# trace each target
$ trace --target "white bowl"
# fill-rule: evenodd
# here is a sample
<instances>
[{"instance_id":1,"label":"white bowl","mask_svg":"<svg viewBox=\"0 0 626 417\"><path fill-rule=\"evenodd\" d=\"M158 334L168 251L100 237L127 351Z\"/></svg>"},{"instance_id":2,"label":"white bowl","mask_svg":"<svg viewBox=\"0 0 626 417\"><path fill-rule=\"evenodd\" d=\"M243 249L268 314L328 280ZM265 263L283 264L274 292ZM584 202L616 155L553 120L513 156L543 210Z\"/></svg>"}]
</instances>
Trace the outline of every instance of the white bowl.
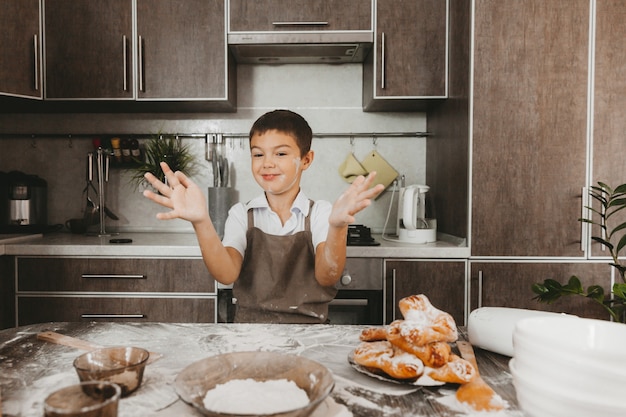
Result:
<instances>
[{"instance_id":1,"label":"white bowl","mask_svg":"<svg viewBox=\"0 0 626 417\"><path fill-rule=\"evenodd\" d=\"M588 417L592 416L615 417L622 417L626 415L626 405L619 396L612 401L595 399L591 396L578 393L573 393L564 387L531 377L517 368L515 357L510 361L509 366L513 379L513 383L516 390L518 402L523 411L532 417Z\"/></svg>"},{"instance_id":2,"label":"white bowl","mask_svg":"<svg viewBox=\"0 0 626 417\"><path fill-rule=\"evenodd\" d=\"M622 363L626 358L626 352L624 348L626 344L626 325L602 320L579 318L571 316L546 316L522 319L516 323L514 334L522 335L552 348L572 353L576 352L583 355L590 355L609 364Z\"/></svg>"},{"instance_id":3,"label":"white bowl","mask_svg":"<svg viewBox=\"0 0 626 417\"><path fill-rule=\"evenodd\" d=\"M572 385L581 384L586 387L593 386L595 390L606 390L621 393L626 385L626 367L618 366L614 363L608 365L603 358L592 355L583 355L577 352L553 347L545 343L540 343L523 335L515 333L513 342L515 351L514 355L519 370L528 370L556 381Z\"/></svg>"}]
</instances>

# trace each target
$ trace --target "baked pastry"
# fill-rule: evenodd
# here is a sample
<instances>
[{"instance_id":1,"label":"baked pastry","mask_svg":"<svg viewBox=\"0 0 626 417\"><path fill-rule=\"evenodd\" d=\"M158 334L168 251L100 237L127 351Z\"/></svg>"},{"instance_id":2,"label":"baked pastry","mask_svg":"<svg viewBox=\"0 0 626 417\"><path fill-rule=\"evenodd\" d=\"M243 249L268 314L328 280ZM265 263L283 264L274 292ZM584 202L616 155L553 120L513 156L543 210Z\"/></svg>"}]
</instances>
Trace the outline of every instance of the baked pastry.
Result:
<instances>
[{"instance_id":1,"label":"baked pastry","mask_svg":"<svg viewBox=\"0 0 626 417\"><path fill-rule=\"evenodd\" d=\"M387 340L393 345L403 350L416 356L428 367L439 367L448 362L451 354L451 348L449 344L445 342L435 342L420 346L414 344L408 341L393 324L387 330Z\"/></svg>"},{"instance_id":2,"label":"baked pastry","mask_svg":"<svg viewBox=\"0 0 626 417\"><path fill-rule=\"evenodd\" d=\"M466 360L452 353L449 361L442 366L436 368L432 368L428 374L431 378L442 382L463 384L472 380L476 374L475 368Z\"/></svg>"},{"instance_id":3,"label":"baked pastry","mask_svg":"<svg viewBox=\"0 0 626 417\"><path fill-rule=\"evenodd\" d=\"M450 342L455 342L458 338L456 323L451 315L434 307L426 296L422 294L403 298L399 302L399 307L405 319L392 322L388 326L363 329L360 335L361 344L355 349L354 356L355 362L368 368L380 370L393 378L402 379L418 378L424 371L424 367L428 367L427 375L440 382L464 384L474 378L476 371L469 362L452 353Z\"/></svg>"},{"instance_id":4,"label":"baked pastry","mask_svg":"<svg viewBox=\"0 0 626 417\"><path fill-rule=\"evenodd\" d=\"M375 328L369 328L363 329L360 335L360 341L366 341L370 342L377 341L387 340L387 327L377 327Z\"/></svg>"},{"instance_id":5,"label":"baked pastry","mask_svg":"<svg viewBox=\"0 0 626 417\"><path fill-rule=\"evenodd\" d=\"M376 341L372 342L362 342L354 351L354 362L367 368L381 371L393 378L405 380L412 379L416 379L423 374L425 368L423 362L415 356L396 347L387 341Z\"/></svg>"},{"instance_id":6,"label":"baked pastry","mask_svg":"<svg viewBox=\"0 0 626 417\"><path fill-rule=\"evenodd\" d=\"M455 342L458 338L458 334L456 324L452 316L448 313L438 309L431 304L428 298L424 294L414 295L404 298L399 301L399 307L404 317L404 321L398 321L391 324L399 327L399 330L402 336L414 345L421 346L435 342Z\"/></svg>"}]
</instances>

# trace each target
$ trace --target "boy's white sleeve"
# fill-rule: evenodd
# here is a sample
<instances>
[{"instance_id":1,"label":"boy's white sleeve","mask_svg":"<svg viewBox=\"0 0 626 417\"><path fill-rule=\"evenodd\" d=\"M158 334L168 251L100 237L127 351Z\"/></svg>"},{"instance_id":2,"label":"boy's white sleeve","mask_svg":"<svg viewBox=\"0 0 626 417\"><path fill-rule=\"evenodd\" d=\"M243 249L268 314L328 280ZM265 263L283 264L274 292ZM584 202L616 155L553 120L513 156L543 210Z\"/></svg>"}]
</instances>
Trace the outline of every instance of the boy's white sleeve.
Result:
<instances>
[{"instance_id":1,"label":"boy's white sleeve","mask_svg":"<svg viewBox=\"0 0 626 417\"><path fill-rule=\"evenodd\" d=\"M224 229L224 235L222 240L223 246L232 247L238 251L243 257L247 245L246 234L248 226L247 223L247 212L243 203L237 203L229 210Z\"/></svg>"},{"instance_id":2,"label":"boy's white sleeve","mask_svg":"<svg viewBox=\"0 0 626 417\"><path fill-rule=\"evenodd\" d=\"M315 250L319 244L326 241L328 235L329 223L329 219L332 209L332 205L330 202L322 200L317 200L312 208L311 217L311 224L312 240Z\"/></svg>"}]
</instances>

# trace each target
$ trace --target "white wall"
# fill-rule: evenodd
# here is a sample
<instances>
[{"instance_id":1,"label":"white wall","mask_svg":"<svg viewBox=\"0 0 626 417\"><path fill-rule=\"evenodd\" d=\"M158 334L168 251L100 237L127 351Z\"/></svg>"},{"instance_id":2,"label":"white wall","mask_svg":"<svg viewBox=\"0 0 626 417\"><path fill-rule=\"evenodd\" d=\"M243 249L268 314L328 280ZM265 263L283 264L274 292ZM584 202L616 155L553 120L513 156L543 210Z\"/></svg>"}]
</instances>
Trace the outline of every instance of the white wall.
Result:
<instances>
[{"instance_id":1,"label":"white wall","mask_svg":"<svg viewBox=\"0 0 626 417\"><path fill-rule=\"evenodd\" d=\"M246 133L258 115L277 108L287 108L302 114L308 121L315 133L416 132L426 131L426 116L422 113L364 113L361 106L361 66L357 64L342 65L322 65L238 66L238 109L236 113L184 114L82 114L0 115L0 133L74 133L95 132L103 134L128 133L152 134L158 131L177 133ZM0 171L18 170L41 176L49 182L49 223L62 223L69 218L81 216L85 203L81 194L85 184L84 178L86 155L92 148L89 139L38 138L34 140L6 138L0 141ZM351 151L361 160L374 148L411 183L423 183L425 179L425 139L412 137L398 138L378 138L375 145L373 138L357 136L351 147L349 138L315 138L313 144L315 159L313 165L304 175L302 187L310 198L333 201L347 186L337 171L338 166ZM153 217L160 210L129 184L127 171L115 170L108 185L107 205L122 218L119 222L107 222L107 230L192 232L189 225L181 221L160 222ZM261 192L249 172L249 154L247 140L229 139L223 151L231 162L233 184L240 194L240 200L247 200ZM366 210L358 215L357 221L366 224L378 232L382 230L392 193L387 192ZM211 168L204 158L204 140L185 140L197 156L201 168L194 179L205 190L212 182ZM392 209L392 222L396 219Z\"/></svg>"}]
</instances>

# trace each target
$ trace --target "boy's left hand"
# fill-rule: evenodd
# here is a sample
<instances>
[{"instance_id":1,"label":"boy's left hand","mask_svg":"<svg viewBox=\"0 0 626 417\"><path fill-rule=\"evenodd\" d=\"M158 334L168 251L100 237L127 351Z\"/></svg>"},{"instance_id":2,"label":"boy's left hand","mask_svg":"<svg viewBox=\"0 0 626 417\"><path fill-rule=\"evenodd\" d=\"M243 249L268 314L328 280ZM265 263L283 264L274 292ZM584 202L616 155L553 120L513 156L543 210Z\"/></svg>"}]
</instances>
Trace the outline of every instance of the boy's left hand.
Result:
<instances>
[{"instance_id":1,"label":"boy's left hand","mask_svg":"<svg viewBox=\"0 0 626 417\"><path fill-rule=\"evenodd\" d=\"M385 189L381 183L371 188L371 185L377 173L372 171L367 177L359 176L355 179L348 189L337 199L333 205L329 220L330 225L336 227L345 227L355 221L354 215L367 207L371 204L371 199L376 197Z\"/></svg>"}]
</instances>

